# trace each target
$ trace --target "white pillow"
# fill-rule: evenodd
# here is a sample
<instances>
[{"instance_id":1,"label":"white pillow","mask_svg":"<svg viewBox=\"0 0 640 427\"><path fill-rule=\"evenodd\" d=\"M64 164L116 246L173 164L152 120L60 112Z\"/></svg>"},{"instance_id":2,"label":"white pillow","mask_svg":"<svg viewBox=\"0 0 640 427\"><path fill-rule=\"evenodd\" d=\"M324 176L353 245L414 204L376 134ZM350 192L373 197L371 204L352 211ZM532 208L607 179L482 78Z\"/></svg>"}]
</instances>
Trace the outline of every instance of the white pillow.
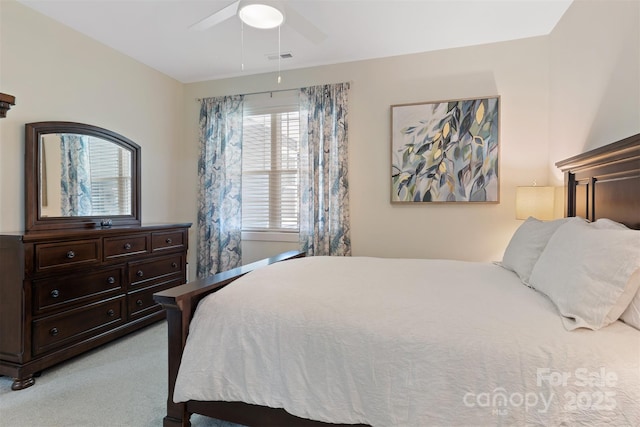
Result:
<instances>
[{"instance_id":1,"label":"white pillow","mask_svg":"<svg viewBox=\"0 0 640 427\"><path fill-rule=\"evenodd\" d=\"M625 225L606 218L601 218L592 223L591 223L593 227L600 229L617 229L628 230L629 228L625 226Z\"/></svg>"},{"instance_id":2,"label":"white pillow","mask_svg":"<svg viewBox=\"0 0 640 427\"><path fill-rule=\"evenodd\" d=\"M635 328L640 330L640 287L631 301L631 302L620 318L623 322L634 327ZM630 228L625 225L607 218L601 218L593 223L593 227L605 229L612 229L627 230ZM640 280L640 270L638 270L632 275L632 280Z\"/></svg>"},{"instance_id":3,"label":"white pillow","mask_svg":"<svg viewBox=\"0 0 640 427\"><path fill-rule=\"evenodd\" d=\"M627 308L623 313L620 318L624 322L629 325L639 330L640 330L640 268L632 276L631 280L639 283L638 290L635 295L631 302Z\"/></svg>"},{"instance_id":4,"label":"white pillow","mask_svg":"<svg viewBox=\"0 0 640 427\"><path fill-rule=\"evenodd\" d=\"M542 253L550 238L561 225L571 221L578 221L583 222L584 220L575 217L569 218L564 218L546 222L530 217L515 231L505 251L501 265L505 268L514 272L519 276L522 282L528 285L531 273L541 253Z\"/></svg>"},{"instance_id":5,"label":"white pillow","mask_svg":"<svg viewBox=\"0 0 640 427\"><path fill-rule=\"evenodd\" d=\"M640 231L617 229L600 229L583 222L570 222L562 225L550 239L533 270L530 280L532 286L549 297L561 312L566 329L571 330L581 327L597 330L617 320L629 305L640 286L640 280L635 280L635 273L640 267Z\"/></svg>"},{"instance_id":6,"label":"white pillow","mask_svg":"<svg viewBox=\"0 0 640 427\"><path fill-rule=\"evenodd\" d=\"M634 327L635 328L640 330L640 285L638 291L631 301L631 302L620 318L623 322ZM601 218L593 223L593 227L607 229L605 228L612 229L628 230L630 228L625 225L611 220L607 218ZM631 276L631 280L640 281L640 270L638 270Z\"/></svg>"}]
</instances>

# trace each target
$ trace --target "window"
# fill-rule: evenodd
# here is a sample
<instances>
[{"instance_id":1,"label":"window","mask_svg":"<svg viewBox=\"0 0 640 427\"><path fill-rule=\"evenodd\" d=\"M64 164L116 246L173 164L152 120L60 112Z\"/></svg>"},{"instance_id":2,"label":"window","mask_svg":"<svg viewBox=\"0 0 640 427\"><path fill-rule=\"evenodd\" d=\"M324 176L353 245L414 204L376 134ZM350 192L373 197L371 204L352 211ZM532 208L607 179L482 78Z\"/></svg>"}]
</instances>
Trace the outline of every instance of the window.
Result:
<instances>
[{"instance_id":1,"label":"window","mask_svg":"<svg viewBox=\"0 0 640 427\"><path fill-rule=\"evenodd\" d=\"M108 141L98 138L91 138L89 151L91 194L91 215L120 215L124 213L131 213L131 154L126 150Z\"/></svg>"},{"instance_id":2,"label":"window","mask_svg":"<svg viewBox=\"0 0 640 427\"><path fill-rule=\"evenodd\" d=\"M299 114L297 105L262 108L250 107L246 109L243 121L242 174L242 231L299 232L298 220L299 200L298 179L299 131Z\"/></svg>"}]
</instances>

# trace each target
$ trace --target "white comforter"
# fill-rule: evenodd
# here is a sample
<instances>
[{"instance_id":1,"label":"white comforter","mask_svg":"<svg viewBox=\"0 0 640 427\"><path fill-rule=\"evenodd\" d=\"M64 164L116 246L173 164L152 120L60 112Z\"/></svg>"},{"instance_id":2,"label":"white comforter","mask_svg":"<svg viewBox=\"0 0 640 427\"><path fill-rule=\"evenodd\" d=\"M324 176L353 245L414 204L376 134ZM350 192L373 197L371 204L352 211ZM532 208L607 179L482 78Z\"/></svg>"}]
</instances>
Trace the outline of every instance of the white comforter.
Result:
<instances>
[{"instance_id":1,"label":"white comforter","mask_svg":"<svg viewBox=\"0 0 640 427\"><path fill-rule=\"evenodd\" d=\"M494 264L439 260L321 257L311 257L278 263L255 271L202 301L192 322L174 393L174 401L199 400L241 401L284 409L297 416L323 421L345 423L366 423L375 426L488 425L640 425L640 332L618 321L599 331L584 330L566 331L554 305L546 297L521 284L516 275Z\"/></svg>"}]
</instances>

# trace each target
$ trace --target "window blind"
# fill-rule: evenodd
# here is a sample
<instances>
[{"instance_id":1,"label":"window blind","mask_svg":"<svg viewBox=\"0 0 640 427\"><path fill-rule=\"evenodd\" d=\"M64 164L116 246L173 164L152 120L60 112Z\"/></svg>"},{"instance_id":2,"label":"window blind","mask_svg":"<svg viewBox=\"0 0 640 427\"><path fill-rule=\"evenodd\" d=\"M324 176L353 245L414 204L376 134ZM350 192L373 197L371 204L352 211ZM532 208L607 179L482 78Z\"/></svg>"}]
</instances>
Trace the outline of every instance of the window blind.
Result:
<instances>
[{"instance_id":1,"label":"window blind","mask_svg":"<svg viewBox=\"0 0 640 427\"><path fill-rule=\"evenodd\" d=\"M242 175L242 227L244 231L284 231L297 232L299 228L298 223L298 199L299 112L297 106L285 106L262 108L248 108L243 120Z\"/></svg>"},{"instance_id":2,"label":"window blind","mask_svg":"<svg viewBox=\"0 0 640 427\"><path fill-rule=\"evenodd\" d=\"M131 207L130 191L131 173L131 163L126 151L112 143L98 138L90 138L89 148L91 186L92 215L96 216L121 215L123 211L130 213Z\"/></svg>"}]
</instances>

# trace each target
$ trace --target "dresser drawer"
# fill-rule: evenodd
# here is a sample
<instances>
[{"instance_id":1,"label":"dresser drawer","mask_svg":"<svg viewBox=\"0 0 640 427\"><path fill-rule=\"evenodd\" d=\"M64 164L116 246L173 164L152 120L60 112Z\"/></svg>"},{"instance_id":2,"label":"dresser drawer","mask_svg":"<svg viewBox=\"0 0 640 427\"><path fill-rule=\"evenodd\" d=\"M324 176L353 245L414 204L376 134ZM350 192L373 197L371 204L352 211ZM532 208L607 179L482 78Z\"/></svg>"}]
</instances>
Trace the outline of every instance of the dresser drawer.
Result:
<instances>
[{"instance_id":1,"label":"dresser drawer","mask_svg":"<svg viewBox=\"0 0 640 427\"><path fill-rule=\"evenodd\" d=\"M60 309L72 304L81 303L90 299L103 298L110 293L114 292L123 291L124 267L98 271L93 271L75 275L57 277L45 280L33 280L33 310L36 315L45 310L52 309Z\"/></svg>"},{"instance_id":2,"label":"dresser drawer","mask_svg":"<svg viewBox=\"0 0 640 427\"><path fill-rule=\"evenodd\" d=\"M156 252L157 251L168 250L173 249L184 248L185 244L185 232L178 230L177 231L157 232L152 232L152 251Z\"/></svg>"},{"instance_id":3,"label":"dresser drawer","mask_svg":"<svg viewBox=\"0 0 640 427\"><path fill-rule=\"evenodd\" d=\"M150 260L129 263L129 282L131 287L137 287L150 285L152 281L163 278L167 276L182 273L183 259L182 254L176 254L157 258Z\"/></svg>"},{"instance_id":4,"label":"dresser drawer","mask_svg":"<svg viewBox=\"0 0 640 427\"><path fill-rule=\"evenodd\" d=\"M136 234L120 237L110 237L104 238L104 255L105 259L110 259L146 253L149 251L149 234Z\"/></svg>"},{"instance_id":5,"label":"dresser drawer","mask_svg":"<svg viewBox=\"0 0 640 427\"><path fill-rule=\"evenodd\" d=\"M153 287L144 289L140 291L134 292L128 295L128 304L129 320L144 316L159 310L161 309L161 305L155 302L153 298L153 294L172 287L178 286L183 284L182 277L164 282L162 282Z\"/></svg>"},{"instance_id":6,"label":"dresser drawer","mask_svg":"<svg viewBox=\"0 0 640 427\"><path fill-rule=\"evenodd\" d=\"M33 321L33 354L40 354L81 339L86 338L114 327L124 322L125 308L125 296L92 304L57 315L47 317Z\"/></svg>"},{"instance_id":7,"label":"dresser drawer","mask_svg":"<svg viewBox=\"0 0 640 427\"><path fill-rule=\"evenodd\" d=\"M40 272L73 266L96 264L100 262L100 239L93 239L91 240L81 240L65 242L36 244L35 248L36 270Z\"/></svg>"}]
</instances>

